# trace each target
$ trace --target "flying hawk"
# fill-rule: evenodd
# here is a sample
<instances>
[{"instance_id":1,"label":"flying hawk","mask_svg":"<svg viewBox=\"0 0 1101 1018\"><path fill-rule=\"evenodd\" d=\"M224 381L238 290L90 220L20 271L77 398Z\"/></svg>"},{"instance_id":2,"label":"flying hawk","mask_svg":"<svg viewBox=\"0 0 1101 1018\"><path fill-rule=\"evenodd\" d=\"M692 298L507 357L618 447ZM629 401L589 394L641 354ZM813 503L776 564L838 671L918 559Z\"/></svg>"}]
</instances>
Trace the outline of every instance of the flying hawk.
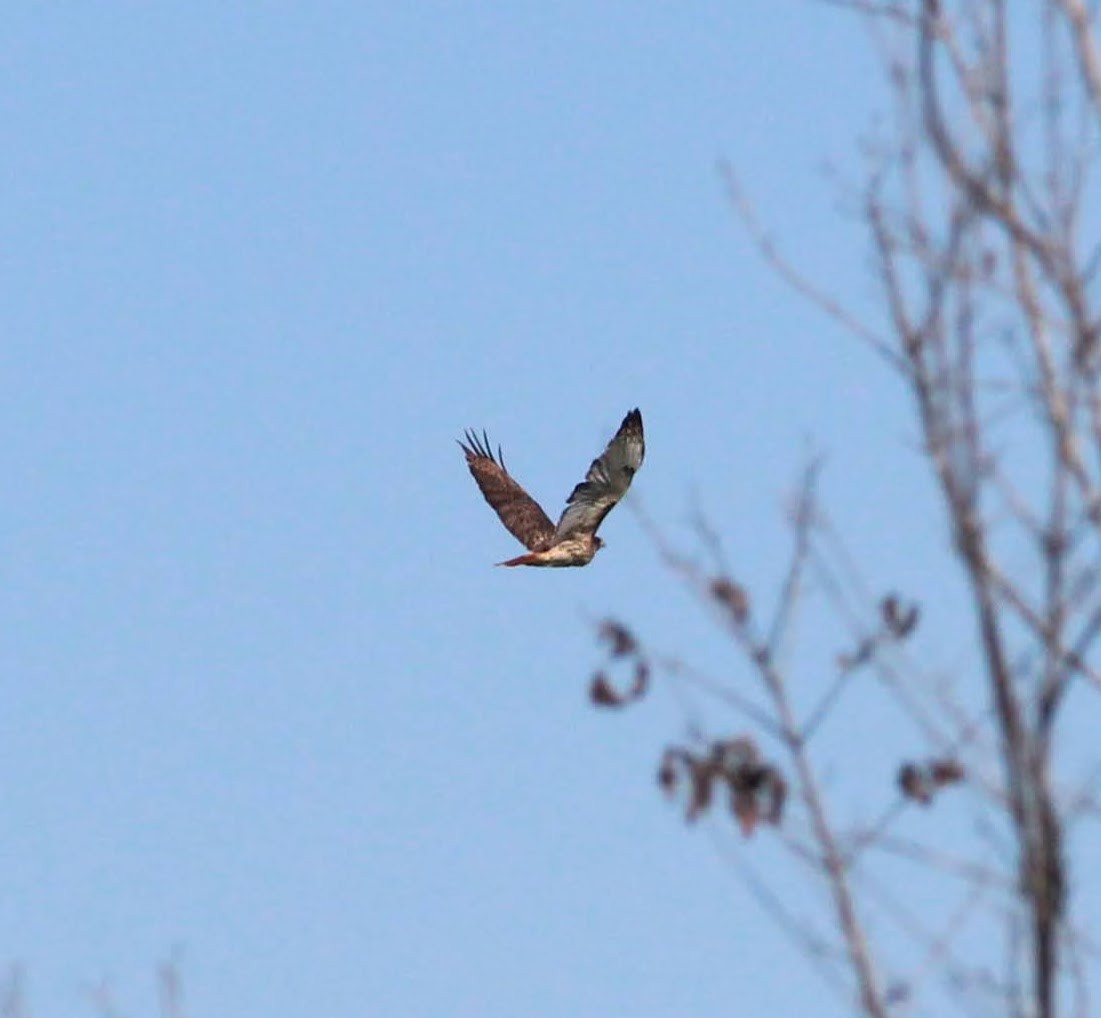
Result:
<instances>
[{"instance_id":1,"label":"flying hawk","mask_svg":"<svg viewBox=\"0 0 1101 1018\"><path fill-rule=\"evenodd\" d=\"M506 566L585 566L605 543L595 534L605 517L624 495L643 460L645 450L642 417L637 408L628 413L602 455L592 462L584 481L576 485L557 524L552 523L542 508L507 472L499 446L495 458L484 430L481 440L471 431L466 432L466 443L460 441L468 466L484 497L497 514L508 531L529 549L528 553L498 564Z\"/></svg>"}]
</instances>

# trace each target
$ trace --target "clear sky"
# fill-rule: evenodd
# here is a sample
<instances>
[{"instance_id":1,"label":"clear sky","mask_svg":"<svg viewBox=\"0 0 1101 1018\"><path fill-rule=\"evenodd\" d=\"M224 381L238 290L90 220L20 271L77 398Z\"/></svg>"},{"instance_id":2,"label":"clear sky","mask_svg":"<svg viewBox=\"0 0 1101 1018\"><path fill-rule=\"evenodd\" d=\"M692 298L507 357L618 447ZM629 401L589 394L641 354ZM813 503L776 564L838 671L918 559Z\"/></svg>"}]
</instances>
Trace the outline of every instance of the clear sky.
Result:
<instances>
[{"instance_id":1,"label":"clear sky","mask_svg":"<svg viewBox=\"0 0 1101 1018\"><path fill-rule=\"evenodd\" d=\"M658 643L752 682L660 563L632 511L621 507L605 524L606 549L583 571L494 570L518 549L476 492L454 440L469 426L486 427L518 477L553 514L629 408L643 409L649 450L631 497L679 540L701 506L751 589L773 591L785 561L784 507L809 447L828 453L823 495L877 584L933 595L938 574L915 550L944 538L915 453L905 397L873 356L808 310L761 265L726 204L715 161L730 158L776 236L811 274L866 306L873 293L856 229L834 198L825 163L856 172L853 146L879 85L860 23L809 2L483 4L338 2L200 3L9 4L0 43L4 147L0 237L0 533L1 960L23 963L36 1016L87 1014L86 988L107 980L126 1014L152 1013L154 965L178 951L190 1016L527 1016L829 1015L837 1001L733 876L704 830L687 830L654 787L655 760L684 725L667 695L616 717L593 711L585 680L600 659L590 622L612 612ZM769 833L733 849L769 873ZM841 641L807 628L824 673ZM859 813L859 792L840 783L841 807ZM950 660L969 636L948 629Z\"/></svg>"}]
</instances>

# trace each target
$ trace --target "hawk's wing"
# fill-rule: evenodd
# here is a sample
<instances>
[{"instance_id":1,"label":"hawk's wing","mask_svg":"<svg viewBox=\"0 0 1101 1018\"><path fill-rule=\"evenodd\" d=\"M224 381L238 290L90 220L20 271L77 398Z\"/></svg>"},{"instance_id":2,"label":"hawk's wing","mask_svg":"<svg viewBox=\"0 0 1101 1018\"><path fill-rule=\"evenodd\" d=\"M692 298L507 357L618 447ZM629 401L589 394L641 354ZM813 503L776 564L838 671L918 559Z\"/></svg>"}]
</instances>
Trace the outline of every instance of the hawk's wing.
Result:
<instances>
[{"instance_id":1,"label":"hawk's wing","mask_svg":"<svg viewBox=\"0 0 1101 1018\"><path fill-rule=\"evenodd\" d=\"M584 532L594 534L607 514L622 498L643 461L645 449L642 418L637 408L627 414L615 435L601 456L592 463L584 481L576 486L567 500L567 506L558 523L554 536L555 543L572 534Z\"/></svg>"},{"instance_id":2,"label":"hawk's wing","mask_svg":"<svg viewBox=\"0 0 1101 1018\"><path fill-rule=\"evenodd\" d=\"M530 550L544 550L551 542L555 530L554 525L542 509L506 471L499 447L495 458L484 430L482 440L471 431L466 431L466 442L458 442L465 454L468 467L486 500L496 513L508 531Z\"/></svg>"}]
</instances>

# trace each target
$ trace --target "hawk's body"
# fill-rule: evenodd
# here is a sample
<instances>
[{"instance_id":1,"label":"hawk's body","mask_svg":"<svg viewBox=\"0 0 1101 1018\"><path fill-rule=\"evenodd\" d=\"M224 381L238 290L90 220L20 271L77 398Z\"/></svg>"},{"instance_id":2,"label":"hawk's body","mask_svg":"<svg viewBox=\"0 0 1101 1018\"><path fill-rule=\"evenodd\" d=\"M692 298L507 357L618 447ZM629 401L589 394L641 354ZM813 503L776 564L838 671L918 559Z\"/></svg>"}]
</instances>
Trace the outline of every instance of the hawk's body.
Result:
<instances>
[{"instance_id":1,"label":"hawk's body","mask_svg":"<svg viewBox=\"0 0 1101 1018\"><path fill-rule=\"evenodd\" d=\"M582 534L567 538L543 550L536 550L498 564L508 566L526 565L550 567L583 566L590 562L604 542L593 534Z\"/></svg>"},{"instance_id":2,"label":"hawk's body","mask_svg":"<svg viewBox=\"0 0 1101 1018\"><path fill-rule=\"evenodd\" d=\"M499 448L495 458L484 432L481 440L468 430L465 443L461 442L468 466L483 495L509 531L529 549L528 553L498 564L509 566L525 565L561 567L587 565L604 543L595 533L605 517L624 495L643 460L645 449L641 414L637 408L627 414L617 432L601 456L592 462L584 481L576 485L556 526L542 509L507 472Z\"/></svg>"}]
</instances>

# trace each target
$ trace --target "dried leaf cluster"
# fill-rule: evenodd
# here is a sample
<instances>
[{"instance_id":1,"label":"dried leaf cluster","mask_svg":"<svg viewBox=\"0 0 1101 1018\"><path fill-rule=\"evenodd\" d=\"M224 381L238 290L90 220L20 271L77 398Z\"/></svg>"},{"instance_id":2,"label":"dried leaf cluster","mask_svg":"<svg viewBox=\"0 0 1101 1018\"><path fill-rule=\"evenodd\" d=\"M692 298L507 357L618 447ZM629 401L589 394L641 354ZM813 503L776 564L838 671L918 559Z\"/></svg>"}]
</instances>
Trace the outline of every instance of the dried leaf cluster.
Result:
<instances>
[{"instance_id":1,"label":"dried leaf cluster","mask_svg":"<svg viewBox=\"0 0 1101 1018\"><path fill-rule=\"evenodd\" d=\"M738 820L744 836L750 836L760 821L776 826L781 823L787 791L787 783L776 766L762 761L757 745L749 736L716 741L702 754L683 747L669 747L664 753L658 773L658 784L669 797L676 797L683 785L687 785L686 821L693 822L711 807L717 789L726 789L729 812Z\"/></svg>"}]
</instances>

